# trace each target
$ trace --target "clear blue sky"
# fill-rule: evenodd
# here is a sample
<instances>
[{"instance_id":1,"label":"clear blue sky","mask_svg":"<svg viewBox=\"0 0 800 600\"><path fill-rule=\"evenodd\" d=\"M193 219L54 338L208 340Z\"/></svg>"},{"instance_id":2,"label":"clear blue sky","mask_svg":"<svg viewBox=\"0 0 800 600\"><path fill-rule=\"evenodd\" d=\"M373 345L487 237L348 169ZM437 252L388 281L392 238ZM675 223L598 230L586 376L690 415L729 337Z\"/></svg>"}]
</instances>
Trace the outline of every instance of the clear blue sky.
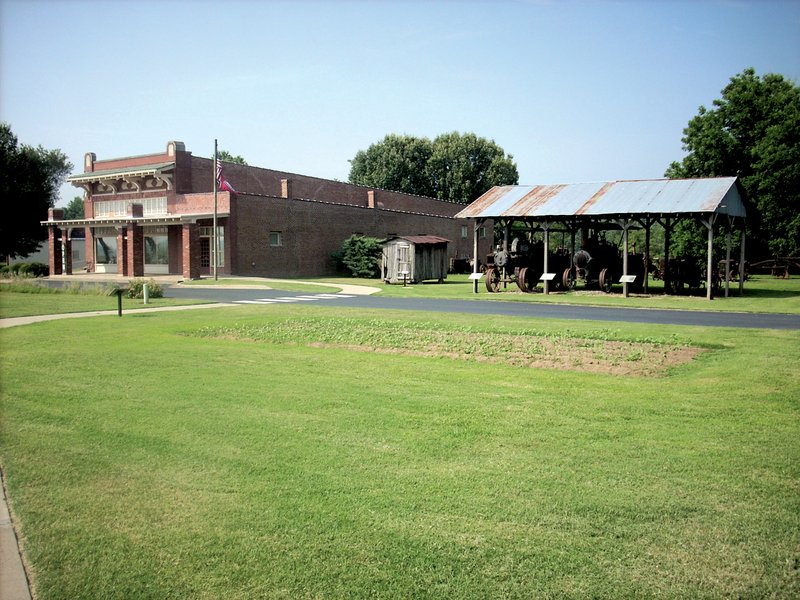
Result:
<instances>
[{"instance_id":1,"label":"clear blue sky","mask_svg":"<svg viewBox=\"0 0 800 600\"><path fill-rule=\"evenodd\" d=\"M0 0L0 119L9 123L21 142L63 150L81 173L83 153L93 150L99 159L163 151L168 140L181 140L194 155L211 157L215 137L222 148L245 157L249 164L346 181L352 156L392 132L431 137L456 129L493 139L516 159L523 184L661 177L671 161L682 158L681 132L700 105L710 106L731 77L748 67L800 81L800 3L743 0L574 2L548 1L236 1L227 2L76 0ZM69 186L62 189L62 204L81 192Z\"/></svg>"}]
</instances>

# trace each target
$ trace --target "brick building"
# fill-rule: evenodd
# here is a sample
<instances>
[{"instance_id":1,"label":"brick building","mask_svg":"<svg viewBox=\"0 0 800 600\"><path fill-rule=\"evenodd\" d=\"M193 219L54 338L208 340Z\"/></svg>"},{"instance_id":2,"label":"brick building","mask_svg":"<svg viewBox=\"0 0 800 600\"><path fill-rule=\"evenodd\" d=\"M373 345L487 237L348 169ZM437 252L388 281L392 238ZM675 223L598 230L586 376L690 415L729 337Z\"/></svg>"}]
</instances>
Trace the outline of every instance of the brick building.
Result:
<instances>
[{"instance_id":1,"label":"brick building","mask_svg":"<svg viewBox=\"0 0 800 600\"><path fill-rule=\"evenodd\" d=\"M474 229L454 217L464 205L434 199L244 165L223 163L225 177L238 192L217 192L218 254L218 273L251 276L317 276L334 274L332 255L353 233L383 238L399 235L435 235L449 239L448 259L466 258L472 255ZM72 234L77 228L85 231L86 270L132 277L161 274L174 274L193 279L212 272L213 160L194 156L179 142L169 142L164 153L98 161L93 153L85 154L84 172L67 180L84 190L85 219L64 221L60 209L51 209L47 225L51 274L72 274L71 255ZM491 223L485 223L479 234L479 256L487 254L491 244Z\"/></svg>"}]
</instances>

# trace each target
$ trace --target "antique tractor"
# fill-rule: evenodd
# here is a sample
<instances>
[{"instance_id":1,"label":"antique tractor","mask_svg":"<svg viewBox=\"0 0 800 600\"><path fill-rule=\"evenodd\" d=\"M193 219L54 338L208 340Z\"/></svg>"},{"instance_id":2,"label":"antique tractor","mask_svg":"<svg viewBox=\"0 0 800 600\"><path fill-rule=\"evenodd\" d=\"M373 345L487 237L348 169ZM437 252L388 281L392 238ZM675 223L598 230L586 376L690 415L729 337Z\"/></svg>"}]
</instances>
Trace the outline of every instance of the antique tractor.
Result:
<instances>
[{"instance_id":1,"label":"antique tractor","mask_svg":"<svg viewBox=\"0 0 800 600\"><path fill-rule=\"evenodd\" d=\"M516 237L512 242L509 249L505 250L499 247L486 257L486 278L485 282L487 290L494 293L500 291L502 284L515 283L522 292L529 293L534 292L544 271L544 246L542 242L531 243ZM574 279L570 265L569 253L560 249L548 254L548 271L558 274L555 280L555 289L571 289L574 285Z\"/></svg>"},{"instance_id":2,"label":"antique tractor","mask_svg":"<svg viewBox=\"0 0 800 600\"><path fill-rule=\"evenodd\" d=\"M586 289L598 289L606 293L610 293L616 280L620 278L624 271L622 251L614 245L603 240L596 240L577 251L573 257L574 273L574 279L582 283ZM642 290L646 271L644 255L633 253L628 255L628 274L637 276L633 282L629 284L629 291L638 292Z\"/></svg>"},{"instance_id":3,"label":"antique tractor","mask_svg":"<svg viewBox=\"0 0 800 600\"><path fill-rule=\"evenodd\" d=\"M673 295L690 294L705 288L706 284L706 270L698 265L698 261L690 257L676 257L671 259L665 264L663 257L658 260L658 267L654 276L657 279L661 279L668 283L665 287L665 293ZM716 291L719 287L719 274L715 271L712 275L712 291ZM724 265L722 269L724 280Z\"/></svg>"}]
</instances>

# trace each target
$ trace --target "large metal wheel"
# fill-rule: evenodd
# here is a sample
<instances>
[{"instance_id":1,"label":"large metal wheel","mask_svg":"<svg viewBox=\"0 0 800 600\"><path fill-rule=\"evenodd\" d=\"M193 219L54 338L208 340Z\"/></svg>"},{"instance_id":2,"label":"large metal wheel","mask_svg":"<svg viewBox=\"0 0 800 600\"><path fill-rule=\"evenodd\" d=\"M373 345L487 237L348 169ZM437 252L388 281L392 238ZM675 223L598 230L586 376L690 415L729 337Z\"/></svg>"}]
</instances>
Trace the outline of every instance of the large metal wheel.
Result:
<instances>
[{"instance_id":1,"label":"large metal wheel","mask_svg":"<svg viewBox=\"0 0 800 600\"><path fill-rule=\"evenodd\" d=\"M497 268L491 267L487 269L485 277L485 284L488 292L493 293L498 292L500 288L500 275Z\"/></svg>"},{"instance_id":2,"label":"large metal wheel","mask_svg":"<svg viewBox=\"0 0 800 600\"><path fill-rule=\"evenodd\" d=\"M535 279L535 275L531 269L527 267L523 267L519 269L517 276L517 285L522 292L528 293L532 293L537 284Z\"/></svg>"},{"instance_id":3,"label":"large metal wheel","mask_svg":"<svg viewBox=\"0 0 800 600\"><path fill-rule=\"evenodd\" d=\"M598 283L601 290L606 293L610 293L612 291L613 281L613 276L608 268L605 268L600 271Z\"/></svg>"},{"instance_id":4,"label":"large metal wheel","mask_svg":"<svg viewBox=\"0 0 800 600\"><path fill-rule=\"evenodd\" d=\"M561 284L564 290L571 290L575 288L576 279L572 268L568 268L564 270L562 275Z\"/></svg>"}]
</instances>

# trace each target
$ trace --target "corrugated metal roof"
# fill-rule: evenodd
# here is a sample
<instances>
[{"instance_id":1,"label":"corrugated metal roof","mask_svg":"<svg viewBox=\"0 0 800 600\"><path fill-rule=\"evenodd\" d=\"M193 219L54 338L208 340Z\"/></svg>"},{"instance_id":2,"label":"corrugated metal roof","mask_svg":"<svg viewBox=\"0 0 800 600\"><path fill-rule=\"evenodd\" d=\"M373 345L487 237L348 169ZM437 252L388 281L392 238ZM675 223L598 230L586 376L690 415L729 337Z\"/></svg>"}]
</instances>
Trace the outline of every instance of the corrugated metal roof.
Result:
<instances>
[{"instance_id":1,"label":"corrugated metal roof","mask_svg":"<svg viewBox=\"0 0 800 600\"><path fill-rule=\"evenodd\" d=\"M450 243L452 241L445 238L431 235L417 235L415 236L394 236L384 241L387 242L396 239L402 239L418 245Z\"/></svg>"},{"instance_id":2,"label":"corrugated metal roof","mask_svg":"<svg viewBox=\"0 0 800 600\"><path fill-rule=\"evenodd\" d=\"M715 213L741 217L747 216L740 194L735 177L721 178L637 180L551 185L521 186L495 186L456 215L457 218L501 218L506 217L559 218L584 215L596 217L630 215L665 215Z\"/></svg>"}]
</instances>

